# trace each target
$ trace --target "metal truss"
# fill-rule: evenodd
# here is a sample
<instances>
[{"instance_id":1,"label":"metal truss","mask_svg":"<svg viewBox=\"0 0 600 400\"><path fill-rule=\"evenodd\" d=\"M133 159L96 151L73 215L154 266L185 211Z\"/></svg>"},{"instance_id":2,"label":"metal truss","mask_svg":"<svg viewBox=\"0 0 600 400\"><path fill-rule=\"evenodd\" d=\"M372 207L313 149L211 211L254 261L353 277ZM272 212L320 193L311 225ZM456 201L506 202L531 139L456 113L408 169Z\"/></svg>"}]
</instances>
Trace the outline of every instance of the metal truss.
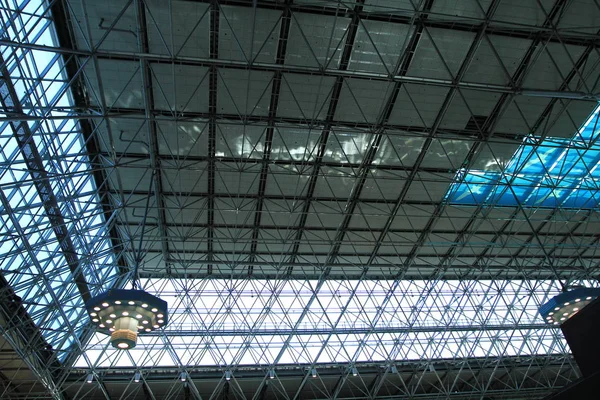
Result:
<instances>
[{"instance_id":1,"label":"metal truss","mask_svg":"<svg viewBox=\"0 0 600 400\"><path fill-rule=\"evenodd\" d=\"M536 155L543 138L571 137L596 104L600 66L596 33L571 21L582 12L574 2L558 0L549 7L537 1L515 13L523 15L517 24L506 19L506 2L469 1L458 11L437 0L397 2L349 1L110 1L100 5L86 0L2 1L1 73L2 207L4 293L23 297L20 323L3 317L2 330L52 398L254 399L453 398L539 398L577 378L577 371L559 332L539 320L536 308L568 282L597 285L597 210L483 204L462 207L447 200L450 185L464 180L464 171L503 167L527 134L541 139L531 145ZM141 233L145 236L141 272L144 288L168 299L173 317L165 331L142 338L137 350L121 354L109 348L104 337L87 330L81 306L87 295L125 284ZM23 339L35 324L36 347ZM148 196L152 196L148 218L140 214ZM600 14L596 6L585 13Z\"/></svg>"}]
</instances>

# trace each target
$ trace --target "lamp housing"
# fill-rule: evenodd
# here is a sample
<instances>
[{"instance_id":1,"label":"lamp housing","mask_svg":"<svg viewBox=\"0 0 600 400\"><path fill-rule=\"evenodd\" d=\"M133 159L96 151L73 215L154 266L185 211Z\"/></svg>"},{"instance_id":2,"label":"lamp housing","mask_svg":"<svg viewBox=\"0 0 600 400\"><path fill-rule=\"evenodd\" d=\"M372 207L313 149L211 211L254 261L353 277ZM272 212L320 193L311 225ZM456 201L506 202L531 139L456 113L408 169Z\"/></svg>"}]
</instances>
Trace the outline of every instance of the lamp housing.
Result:
<instances>
[{"instance_id":1,"label":"lamp housing","mask_svg":"<svg viewBox=\"0 0 600 400\"><path fill-rule=\"evenodd\" d=\"M558 326L562 324L595 299L600 297L600 288L594 288L576 287L559 294L551 299L539 308L539 312L546 322L546 323Z\"/></svg>"},{"instance_id":2,"label":"lamp housing","mask_svg":"<svg viewBox=\"0 0 600 400\"><path fill-rule=\"evenodd\" d=\"M92 322L100 332L111 335L111 345L118 349L131 349L135 347L138 335L150 332L164 327L168 321L168 309L165 301L142 290L113 289L90 299L86 303L86 308Z\"/></svg>"}]
</instances>

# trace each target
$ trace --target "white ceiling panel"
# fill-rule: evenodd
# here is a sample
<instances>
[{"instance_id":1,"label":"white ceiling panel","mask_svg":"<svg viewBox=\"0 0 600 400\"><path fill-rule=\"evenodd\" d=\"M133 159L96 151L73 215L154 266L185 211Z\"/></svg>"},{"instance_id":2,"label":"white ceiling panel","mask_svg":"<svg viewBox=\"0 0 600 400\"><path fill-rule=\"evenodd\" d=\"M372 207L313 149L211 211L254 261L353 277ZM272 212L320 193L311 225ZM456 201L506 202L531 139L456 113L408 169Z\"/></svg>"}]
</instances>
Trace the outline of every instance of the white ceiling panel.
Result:
<instances>
[{"instance_id":1,"label":"white ceiling panel","mask_svg":"<svg viewBox=\"0 0 600 400\"><path fill-rule=\"evenodd\" d=\"M512 25L523 25L540 26L544 23L556 0L525 1L513 0L503 0L498 6L493 16L493 20L492 24L497 23L494 21L501 21L504 23Z\"/></svg>"},{"instance_id":2,"label":"white ceiling panel","mask_svg":"<svg viewBox=\"0 0 600 400\"><path fill-rule=\"evenodd\" d=\"M162 120L157 122L157 129L156 127L158 145L160 154L178 156L181 158L208 156L207 148L209 127L207 121L188 122L180 121L175 122Z\"/></svg>"},{"instance_id":3,"label":"white ceiling panel","mask_svg":"<svg viewBox=\"0 0 600 400\"><path fill-rule=\"evenodd\" d=\"M529 88L553 90L558 90L571 71L575 69L575 64L579 59L585 48L581 46L565 45L561 43L548 43L542 47L541 46L539 51L535 56L535 62L529 67L523 82L523 86Z\"/></svg>"},{"instance_id":4,"label":"white ceiling panel","mask_svg":"<svg viewBox=\"0 0 600 400\"><path fill-rule=\"evenodd\" d=\"M407 132L395 131L388 130L385 133L373 162L376 165L392 165L410 167L414 165L420 153L426 138L422 135L411 134Z\"/></svg>"},{"instance_id":5,"label":"white ceiling panel","mask_svg":"<svg viewBox=\"0 0 600 400\"><path fill-rule=\"evenodd\" d=\"M256 8L228 6L224 5L220 7L219 59L236 60L248 62L274 63L276 56L280 27L281 11Z\"/></svg>"},{"instance_id":6,"label":"white ceiling panel","mask_svg":"<svg viewBox=\"0 0 600 400\"><path fill-rule=\"evenodd\" d=\"M398 198L407 181L408 176L408 172L402 171L392 171L371 169L368 174L361 193L360 198L364 200L368 199L375 200L394 200Z\"/></svg>"},{"instance_id":7,"label":"white ceiling panel","mask_svg":"<svg viewBox=\"0 0 600 400\"><path fill-rule=\"evenodd\" d=\"M433 213L435 207L427 205L412 205L404 204L398 208L398 210L391 226L394 229L398 229L414 231L419 231L425 228Z\"/></svg>"},{"instance_id":8,"label":"white ceiling panel","mask_svg":"<svg viewBox=\"0 0 600 400\"><path fill-rule=\"evenodd\" d=\"M260 71L223 69L219 69L217 105L218 112L242 116L247 115L257 115L264 116L268 114L269 108L273 73Z\"/></svg>"},{"instance_id":9,"label":"white ceiling panel","mask_svg":"<svg viewBox=\"0 0 600 400\"><path fill-rule=\"evenodd\" d=\"M207 202L207 197L200 197L184 195L182 196L163 196L165 211L164 210L166 223L175 225L180 224L186 225L193 224L206 224L208 211ZM201 228L186 228L186 234L190 235L193 234ZM172 229L180 229L180 227L175 227Z\"/></svg>"},{"instance_id":10,"label":"white ceiling panel","mask_svg":"<svg viewBox=\"0 0 600 400\"><path fill-rule=\"evenodd\" d=\"M295 231L294 229L298 224L298 220L300 219L302 210L304 206L304 202L295 200L278 200L264 199L262 208L261 225L266 226L279 226L290 231Z\"/></svg>"},{"instance_id":11,"label":"white ceiling panel","mask_svg":"<svg viewBox=\"0 0 600 400\"><path fill-rule=\"evenodd\" d=\"M469 66L464 77L465 81L482 83L505 84L513 77L532 41L528 39L517 38L504 36L487 34L480 43L474 55L473 61Z\"/></svg>"},{"instance_id":12,"label":"white ceiling panel","mask_svg":"<svg viewBox=\"0 0 600 400\"><path fill-rule=\"evenodd\" d=\"M313 75L283 74L277 108L277 115L281 117L287 117L300 118L306 120L325 119L327 113L333 86L336 78Z\"/></svg>"},{"instance_id":13,"label":"white ceiling panel","mask_svg":"<svg viewBox=\"0 0 600 400\"><path fill-rule=\"evenodd\" d=\"M231 194L252 195L256 194L258 189L261 165L241 165L233 163L225 163L219 162L216 164L215 181L215 193Z\"/></svg>"},{"instance_id":14,"label":"white ceiling panel","mask_svg":"<svg viewBox=\"0 0 600 400\"><path fill-rule=\"evenodd\" d=\"M586 121L597 106L597 102L593 101L563 100L559 100L554 106L548 118L548 126L543 126L538 130L538 134L545 133L550 137L557 137L572 138L582 125Z\"/></svg>"},{"instance_id":15,"label":"white ceiling panel","mask_svg":"<svg viewBox=\"0 0 600 400\"><path fill-rule=\"evenodd\" d=\"M90 97L92 104L102 107L102 100L103 100L107 108L129 108L144 109L144 103L141 72L139 63L129 61L111 60L98 60L98 70L90 63L86 65L86 75L90 83L93 92ZM99 94L97 75L98 71L103 88L104 99L99 98Z\"/></svg>"},{"instance_id":16,"label":"white ceiling panel","mask_svg":"<svg viewBox=\"0 0 600 400\"><path fill-rule=\"evenodd\" d=\"M209 58L209 42L208 38L210 17L209 5L205 3L183 1L179 2L166 2L159 0L144 0L151 15L148 32L149 47L151 52L175 56Z\"/></svg>"},{"instance_id":17,"label":"white ceiling panel","mask_svg":"<svg viewBox=\"0 0 600 400\"><path fill-rule=\"evenodd\" d=\"M312 169L299 166L289 165L273 165L269 165L269 171L266 184L265 194L270 195L279 195L291 199L304 196L307 191Z\"/></svg>"},{"instance_id":18,"label":"white ceiling panel","mask_svg":"<svg viewBox=\"0 0 600 400\"><path fill-rule=\"evenodd\" d=\"M449 89L441 86L425 85L403 84L396 100L391 114L389 118L390 123L406 126L423 127L432 127L444 101Z\"/></svg>"},{"instance_id":19,"label":"white ceiling panel","mask_svg":"<svg viewBox=\"0 0 600 400\"><path fill-rule=\"evenodd\" d=\"M432 78L453 79L461 66L476 33L436 28L426 28L421 37L412 62L408 70L407 75Z\"/></svg>"},{"instance_id":20,"label":"white ceiling panel","mask_svg":"<svg viewBox=\"0 0 600 400\"><path fill-rule=\"evenodd\" d=\"M355 170L351 168L339 168L321 167L320 174L316 184L314 196L317 197L325 197L340 198L344 199L349 197L356 180Z\"/></svg>"},{"instance_id":21,"label":"white ceiling panel","mask_svg":"<svg viewBox=\"0 0 600 400\"><path fill-rule=\"evenodd\" d=\"M230 157L239 158L262 159L264 152L264 145L266 134L266 126L262 125L249 125L227 124L223 123L217 125L217 129L216 148L215 153L217 157Z\"/></svg>"},{"instance_id":22,"label":"white ceiling panel","mask_svg":"<svg viewBox=\"0 0 600 400\"><path fill-rule=\"evenodd\" d=\"M328 161L353 164L360 163L363 159L366 152L370 148L374 135L369 133L346 131L340 129L330 130L327 145L323 160Z\"/></svg>"},{"instance_id":23,"label":"white ceiling panel","mask_svg":"<svg viewBox=\"0 0 600 400\"><path fill-rule=\"evenodd\" d=\"M149 150L148 141L148 126L142 117L134 119L118 118L105 120L100 123L98 127L100 140L99 141L101 149L110 155L113 151L117 153L127 153L148 154ZM110 124L110 132L106 124Z\"/></svg>"},{"instance_id":24,"label":"white ceiling panel","mask_svg":"<svg viewBox=\"0 0 600 400\"><path fill-rule=\"evenodd\" d=\"M504 170L522 142L522 140L499 139L495 138L481 145L471 164L471 169L474 170L499 172Z\"/></svg>"},{"instance_id":25,"label":"white ceiling panel","mask_svg":"<svg viewBox=\"0 0 600 400\"><path fill-rule=\"evenodd\" d=\"M483 129L482 122L479 120L489 117L501 97L501 93L496 93L484 91L470 90L460 90L455 95L445 114L440 127L450 129L462 130L468 128L472 131ZM471 121L475 116L477 119L477 124ZM474 129L467 125L474 125L478 127Z\"/></svg>"},{"instance_id":26,"label":"white ceiling panel","mask_svg":"<svg viewBox=\"0 0 600 400\"><path fill-rule=\"evenodd\" d=\"M544 110L550 102L551 99L539 97L528 97L522 96L520 97L515 97L501 113L496 128L496 132L509 133L513 133L519 135L526 135L531 133L535 124L541 116Z\"/></svg>"},{"instance_id":27,"label":"white ceiling panel","mask_svg":"<svg viewBox=\"0 0 600 400\"><path fill-rule=\"evenodd\" d=\"M426 168L438 168L451 170L455 170L461 167L473 143L472 141L462 138L450 135L439 135L433 139L421 164L421 167Z\"/></svg>"},{"instance_id":28,"label":"white ceiling panel","mask_svg":"<svg viewBox=\"0 0 600 400\"><path fill-rule=\"evenodd\" d=\"M138 43L136 34L137 24L135 6L131 3L114 0L108 0L103 2L87 2L83 3L78 7L68 7L74 19L74 23L77 28L73 30L76 42L79 48L84 49L92 49L126 51L138 51ZM113 25L113 30L108 29Z\"/></svg>"},{"instance_id":29,"label":"white ceiling panel","mask_svg":"<svg viewBox=\"0 0 600 400\"><path fill-rule=\"evenodd\" d=\"M274 130L271 153L271 158L275 160L300 161L313 161L317 154L319 141L322 133L322 127L311 128L278 126Z\"/></svg>"},{"instance_id":30,"label":"white ceiling panel","mask_svg":"<svg viewBox=\"0 0 600 400\"><path fill-rule=\"evenodd\" d=\"M456 20L461 17L472 19L484 19L488 10L492 0L437 0L432 4L431 9L432 13L435 13L436 18Z\"/></svg>"},{"instance_id":31,"label":"white ceiling panel","mask_svg":"<svg viewBox=\"0 0 600 400\"><path fill-rule=\"evenodd\" d=\"M353 70L391 74L395 74L401 58L414 30L413 26L396 23L389 23L367 20L362 20L359 25L348 67Z\"/></svg>"},{"instance_id":32,"label":"white ceiling panel","mask_svg":"<svg viewBox=\"0 0 600 400\"><path fill-rule=\"evenodd\" d=\"M215 198L214 203L214 223L218 225L248 226L254 224L254 219L256 207L256 200L252 199L229 197L231 198Z\"/></svg>"},{"instance_id":33,"label":"white ceiling panel","mask_svg":"<svg viewBox=\"0 0 600 400\"><path fill-rule=\"evenodd\" d=\"M356 207L353 215L350 221L349 228L366 228L372 230L379 230L383 228L391 215L392 205L383 203L373 203L359 202Z\"/></svg>"},{"instance_id":34,"label":"white ceiling panel","mask_svg":"<svg viewBox=\"0 0 600 400\"><path fill-rule=\"evenodd\" d=\"M292 19L287 47L286 64L302 66L323 67L333 69L338 68L343 48L350 19L340 16L333 17L295 12L292 15Z\"/></svg>"},{"instance_id":35,"label":"white ceiling panel","mask_svg":"<svg viewBox=\"0 0 600 400\"><path fill-rule=\"evenodd\" d=\"M410 185L410 187L406 195L406 200L432 202L438 202L442 200L446 194L450 185L453 180L453 174L440 174L442 173L435 174L424 172L418 172L415 180Z\"/></svg>"},{"instance_id":36,"label":"white ceiling panel","mask_svg":"<svg viewBox=\"0 0 600 400\"><path fill-rule=\"evenodd\" d=\"M209 81L208 68L195 66L176 65L164 64L152 64L151 68L153 81L153 93L155 108L163 110L175 110L179 112L208 112L208 95Z\"/></svg>"},{"instance_id":37,"label":"white ceiling panel","mask_svg":"<svg viewBox=\"0 0 600 400\"><path fill-rule=\"evenodd\" d=\"M344 215L344 210L347 202L339 201L311 201L311 209L308 215L307 214L306 226L312 228L338 228L342 222Z\"/></svg>"},{"instance_id":38,"label":"white ceiling panel","mask_svg":"<svg viewBox=\"0 0 600 400\"><path fill-rule=\"evenodd\" d=\"M375 123L381 116L383 108L391 93L392 86L389 82L371 81L363 79L346 79L342 88L335 115L335 120L368 123Z\"/></svg>"},{"instance_id":39,"label":"white ceiling panel","mask_svg":"<svg viewBox=\"0 0 600 400\"><path fill-rule=\"evenodd\" d=\"M161 167L163 186L163 190L175 193L207 193L208 170L206 162L170 160L162 160Z\"/></svg>"},{"instance_id":40,"label":"white ceiling panel","mask_svg":"<svg viewBox=\"0 0 600 400\"><path fill-rule=\"evenodd\" d=\"M566 9L561 13L561 17L557 27L562 30L569 31L583 32L595 35L598 31L597 27L600 26L600 5L593 0L573 0L567 4Z\"/></svg>"}]
</instances>

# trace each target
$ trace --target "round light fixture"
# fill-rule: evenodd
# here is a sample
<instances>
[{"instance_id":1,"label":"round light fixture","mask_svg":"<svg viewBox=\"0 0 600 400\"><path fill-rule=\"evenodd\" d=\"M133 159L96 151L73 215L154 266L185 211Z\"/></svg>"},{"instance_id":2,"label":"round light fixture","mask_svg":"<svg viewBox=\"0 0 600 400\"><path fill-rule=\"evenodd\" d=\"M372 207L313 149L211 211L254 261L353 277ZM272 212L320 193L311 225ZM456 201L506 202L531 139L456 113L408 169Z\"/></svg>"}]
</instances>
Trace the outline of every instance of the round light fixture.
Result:
<instances>
[{"instance_id":1,"label":"round light fixture","mask_svg":"<svg viewBox=\"0 0 600 400\"><path fill-rule=\"evenodd\" d=\"M538 309L541 315L547 323L554 325L558 325L563 323L581 310L591 302L600 296L600 288L574 287L559 294Z\"/></svg>"},{"instance_id":2,"label":"round light fixture","mask_svg":"<svg viewBox=\"0 0 600 400\"><path fill-rule=\"evenodd\" d=\"M167 302L142 290L112 289L87 301L86 306L89 314L93 317L92 321L99 331L111 335L111 345L118 349L131 349L136 347L137 335L164 327L168 321ZM149 325L141 327L142 321L148 321Z\"/></svg>"}]
</instances>

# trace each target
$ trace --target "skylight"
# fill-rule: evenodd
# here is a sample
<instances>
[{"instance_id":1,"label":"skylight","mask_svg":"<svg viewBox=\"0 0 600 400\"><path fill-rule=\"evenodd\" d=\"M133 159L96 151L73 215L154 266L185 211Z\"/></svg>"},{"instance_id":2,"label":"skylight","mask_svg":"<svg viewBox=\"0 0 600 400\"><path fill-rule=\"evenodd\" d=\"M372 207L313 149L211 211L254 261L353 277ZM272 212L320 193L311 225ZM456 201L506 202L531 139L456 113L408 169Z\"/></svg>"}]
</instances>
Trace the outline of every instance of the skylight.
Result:
<instances>
[{"instance_id":1,"label":"skylight","mask_svg":"<svg viewBox=\"0 0 600 400\"><path fill-rule=\"evenodd\" d=\"M4 167L0 173L0 190L2 201L0 234L3 238L0 247L3 256L0 266L2 273L49 344L59 351L59 358L63 359L68 349L88 322L81 295L68 264L67 256L72 261L77 259L77 269L84 278L91 294L113 287L117 274L113 251L106 231L104 218L87 156L83 155L84 140L76 119L61 119L70 115L73 104L63 60L59 54L20 47L1 47L2 79L0 83L5 121L0 126L0 162ZM2 7L0 17L4 22L2 38L17 42L56 47L55 31L46 2L38 1L10 4L20 12ZM65 255L56 232L64 232L72 243L73 255ZM36 117L34 122L24 122L13 118L20 113ZM65 226L56 226L57 214ZM41 167L32 169L33 162Z\"/></svg>"},{"instance_id":2,"label":"skylight","mask_svg":"<svg viewBox=\"0 0 600 400\"><path fill-rule=\"evenodd\" d=\"M458 172L456 181L452 184L446 196L448 202L454 204L474 205L483 204L505 206L515 206L520 204L527 207L596 208L600 200L600 172L598 165L600 158L600 143L598 143L598 122L600 107L597 107L580 129L571 139L555 138L541 139L532 135L526 137L509 162L503 172L497 172L470 170Z\"/></svg>"},{"instance_id":3,"label":"skylight","mask_svg":"<svg viewBox=\"0 0 600 400\"><path fill-rule=\"evenodd\" d=\"M551 281L417 281L368 280L362 281L330 280L320 286L317 280L277 280L154 279L141 282L145 289L169 302L171 320L165 329L141 337L136 348L127 352L111 349L107 335L99 333L90 341L85 352L74 364L78 367L88 367L87 356L94 367L174 366L275 365L396 361L405 360L487 357L564 353L566 345L559 331L546 325L538 315L538 306L561 290Z\"/></svg>"}]
</instances>

